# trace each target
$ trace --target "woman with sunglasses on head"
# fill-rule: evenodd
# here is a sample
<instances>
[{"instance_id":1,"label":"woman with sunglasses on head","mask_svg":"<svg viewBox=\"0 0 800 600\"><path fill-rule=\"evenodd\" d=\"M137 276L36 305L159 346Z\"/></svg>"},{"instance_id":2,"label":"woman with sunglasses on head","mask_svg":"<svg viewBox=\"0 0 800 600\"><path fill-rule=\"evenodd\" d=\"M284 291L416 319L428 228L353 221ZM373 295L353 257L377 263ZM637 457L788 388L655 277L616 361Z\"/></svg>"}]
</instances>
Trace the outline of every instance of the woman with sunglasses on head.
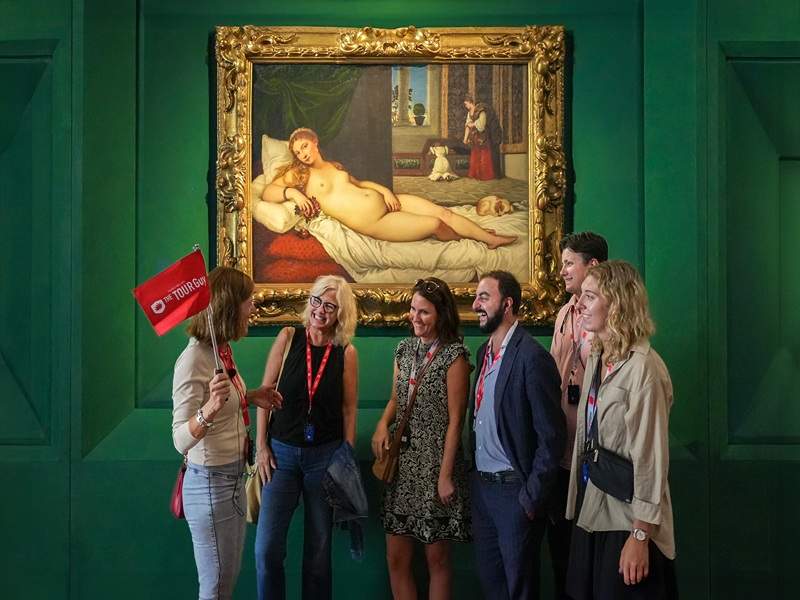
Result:
<instances>
[{"instance_id":1,"label":"woman with sunglasses on head","mask_svg":"<svg viewBox=\"0 0 800 600\"><path fill-rule=\"evenodd\" d=\"M286 598L284 563L288 529L301 496L304 510L304 542L302 576L302 598L320 600L332 598L331 551L332 509L323 496L322 479L333 454L345 439L351 446L355 444L358 368L356 349L350 344L355 331L357 317L355 299L349 284L339 276L323 276L314 281L302 319L304 327L284 328L278 335L270 351L265 370L264 384L276 384L283 399L283 408L271 415L266 411L258 410L257 461L264 483L255 543L258 598L273 600Z\"/></svg>"},{"instance_id":2,"label":"woman with sunglasses on head","mask_svg":"<svg viewBox=\"0 0 800 600\"><path fill-rule=\"evenodd\" d=\"M461 448L461 436L467 401L469 372L468 351L462 342L455 299L446 283L436 277L417 281L413 291L409 315L413 337L401 341L395 352L392 394L372 437L372 448L376 457L383 457L415 391L416 391L407 426L402 435L397 474L385 490L382 517L386 534L387 556L391 587L395 599L409 599L417 597L411 566L415 541L423 543L430 577L428 598L440 600L451 597L452 575L450 560L450 541L469 541L470 522L464 459Z\"/></svg>"},{"instance_id":3,"label":"woman with sunglasses on head","mask_svg":"<svg viewBox=\"0 0 800 600\"><path fill-rule=\"evenodd\" d=\"M249 438L247 432L249 424L248 403L267 408L280 405L280 397L271 385L248 391L236 369L230 343L246 335L253 306L253 281L240 271L226 267L218 267L209 273L212 316L219 360L226 372L215 374L216 360L206 310L192 317L187 330L191 337L187 346L176 361L173 380L173 411L172 432L175 448L186 457L187 465L182 492L184 513L191 533L198 575L200 599L231 599L239 572L245 536L245 519L246 499L243 480Z\"/></svg>"},{"instance_id":4,"label":"woman with sunglasses on head","mask_svg":"<svg viewBox=\"0 0 800 600\"><path fill-rule=\"evenodd\" d=\"M673 398L671 380L665 364L648 342L655 329L649 312L646 288L635 268L625 261L609 261L590 267L582 283L579 304L584 329L593 333L592 349L585 371L580 399L567 505L567 519L577 519L572 535L566 590L573 600L671 600L677 597L674 566L675 550L672 509L668 481L669 453L668 424Z\"/></svg>"}]
</instances>

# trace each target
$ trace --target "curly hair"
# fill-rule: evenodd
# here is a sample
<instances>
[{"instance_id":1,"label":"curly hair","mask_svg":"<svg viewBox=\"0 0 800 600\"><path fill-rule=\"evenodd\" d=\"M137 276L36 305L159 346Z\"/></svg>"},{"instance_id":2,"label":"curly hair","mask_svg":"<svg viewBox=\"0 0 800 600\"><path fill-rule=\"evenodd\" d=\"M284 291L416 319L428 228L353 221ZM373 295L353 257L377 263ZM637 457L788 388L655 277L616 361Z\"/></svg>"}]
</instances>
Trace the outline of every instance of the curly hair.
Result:
<instances>
[{"instance_id":1,"label":"curly hair","mask_svg":"<svg viewBox=\"0 0 800 600\"><path fill-rule=\"evenodd\" d=\"M211 271L208 276L211 298L212 318L217 341L220 345L241 338L246 332L246 327L242 326L240 315L241 304L253 295L254 283L250 277L239 270L223 266L219 266ZM187 328L187 333L204 343L211 344L211 335L207 321L206 311L202 311L192 317Z\"/></svg>"},{"instance_id":2,"label":"curly hair","mask_svg":"<svg viewBox=\"0 0 800 600\"><path fill-rule=\"evenodd\" d=\"M637 270L627 261L613 260L600 263L589 268L585 277L593 277L597 283L600 293L609 305L606 322L607 339L603 341L596 335L593 340L593 349L604 351L606 360L616 361L625 357L633 345L639 341L651 337L656 330L650 314L647 291Z\"/></svg>"},{"instance_id":3,"label":"curly hair","mask_svg":"<svg viewBox=\"0 0 800 600\"><path fill-rule=\"evenodd\" d=\"M463 340L460 330L460 320L454 296L447 283L437 277L430 277L425 279L419 279L412 289L412 294L418 294L433 304L437 313L437 331L441 344L447 344Z\"/></svg>"},{"instance_id":4,"label":"curly hair","mask_svg":"<svg viewBox=\"0 0 800 600\"><path fill-rule=\"evenodd\" d=\"M357 311L355 299L351 286L346 280L339 276L333 275L319 276L312 285L309 291L310 296L321 296L329 290L335 290L336 302L338 306L337 319L334 335L333 344L346 347L354 336L357 323ZM312 308L308 301L302 316L303 326L308 327Z\"/></svg>"}]
</instances>

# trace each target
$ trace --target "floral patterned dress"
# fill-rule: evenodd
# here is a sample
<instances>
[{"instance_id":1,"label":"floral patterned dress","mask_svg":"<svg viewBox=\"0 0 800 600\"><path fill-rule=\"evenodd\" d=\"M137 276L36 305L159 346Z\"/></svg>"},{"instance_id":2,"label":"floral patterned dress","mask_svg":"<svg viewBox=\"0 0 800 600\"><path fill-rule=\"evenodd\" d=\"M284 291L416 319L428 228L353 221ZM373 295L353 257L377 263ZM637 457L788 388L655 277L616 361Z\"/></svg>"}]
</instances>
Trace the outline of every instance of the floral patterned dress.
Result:
<instances>
[{"instance_id":1,"label":"floral patterned dress","mask_svg":"<svg viewBox=\"0 0 800 600\"><path fill-rule=\"evenodd\" d=\"M470 509L463 451L459 443L453 470L455 493L449 505L445 506L438 499L438 481L444 450L446 433L449 421L446 382L448 369L460 355L469 360L469 350L462 344L458 342L443 346L436 355L420 383L407 430L409 441L399 454L398 476L385 489L382 517L385 531L390 534L413 537L426 544L442 540L466 541L470 540ZM396 386L397 408L395 420L389 430L393 433L404 413L408 396L409 380L415 351L420 368L430 347L417 338L402 340L395 351L395 359L398 366L398 378Z\"/></svg>"}]
</instances>

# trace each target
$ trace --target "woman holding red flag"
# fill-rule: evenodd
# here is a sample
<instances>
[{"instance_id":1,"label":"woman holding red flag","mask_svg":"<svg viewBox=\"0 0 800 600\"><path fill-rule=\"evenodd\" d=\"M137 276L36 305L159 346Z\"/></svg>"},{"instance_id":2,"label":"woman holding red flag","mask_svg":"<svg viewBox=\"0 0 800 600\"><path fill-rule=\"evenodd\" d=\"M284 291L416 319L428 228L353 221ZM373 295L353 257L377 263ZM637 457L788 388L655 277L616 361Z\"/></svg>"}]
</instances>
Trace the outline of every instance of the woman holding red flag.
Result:
<instances>
[{"instance_id":1,"label":"woman holding red flag","mask_svg":"<svg viewBox=\"0 0 800 600\"><path fill-rule=\"evenodd\" d=\"M321 600L331 598L331 557L332 509L323 496L322 480L332 456L345 439L352 447L355 443L358 369L356 350L350 343L355 331L357 317L355 299L349 284L339 276L322 276L312 285L308 302L302 318L304 327L284 328L278 335L267 360L264 378L265 384L276 384L284 401L282 409L271 415L265 410L258 410L257 462L264 484L255 544L258 599L283 599L286 595L284 563L288 529L299 500L302 495L304 511L304 539L302 589L302 598Z\"/></svg>"},{"instance_id":2,"label":"woman holding red flag","mask_svg":"<svg viewBox=\"0 0 800 600\"><path fill-rule=\"evenodd\" d=\"M208 275L211 295L210 306L213 329L209 325L207 313L203 311L193 316L187 329L191 339L175 364L173 383L173 413L172 432L175 448L187 457L187 468L183 485L183 508L191 533L198 574L200 599L231 599L239 571L245 535L245 502L243 478L250 440L247 431L249 425L248 402L266 408L279 407L282 399L273 387L265 386L247 392L242 376L238 374L229 343L246 335L253 306L253 281L239 270L219 266ZM214 374L219 361L227 372ZM215 338L218 354L215 359L212 334Z\"/></svg>"}]
</instances>

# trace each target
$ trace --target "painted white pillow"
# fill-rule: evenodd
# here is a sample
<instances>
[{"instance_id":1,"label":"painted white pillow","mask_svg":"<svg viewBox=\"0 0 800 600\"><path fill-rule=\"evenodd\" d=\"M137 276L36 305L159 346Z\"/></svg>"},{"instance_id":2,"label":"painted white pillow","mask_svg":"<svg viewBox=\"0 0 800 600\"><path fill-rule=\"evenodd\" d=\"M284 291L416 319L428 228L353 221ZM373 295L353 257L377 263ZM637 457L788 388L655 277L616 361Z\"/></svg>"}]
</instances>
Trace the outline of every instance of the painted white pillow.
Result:
<instances>
[{"instance_id":1,"label":"painted white pillow","mask_svg":"<svg viewBox=\"0 0 800 600\"><path fill-rule=\"evenodd\" d=\"M294 227L300 220L302 216L294 214L296 203L292 201L287 201L278 203L261 200L262 193L267 184L264 174L257 176L251 185L251 194L253 210L253 218L260 223L272 231L279 233L285 233Z\"/></svg>"},{"instance_id":2,"label":"painted white pillow","mask_svg":"<svg viewBox=\"0 0 800 600\"><path fill-rule=\"evenodd\" d=\"M267 182L272 182L279 169L291 162L293 158L288 147L288 141L274 139L265 134L262 137L261 155L263 170Z\"/></svg>"}]
</instances>

